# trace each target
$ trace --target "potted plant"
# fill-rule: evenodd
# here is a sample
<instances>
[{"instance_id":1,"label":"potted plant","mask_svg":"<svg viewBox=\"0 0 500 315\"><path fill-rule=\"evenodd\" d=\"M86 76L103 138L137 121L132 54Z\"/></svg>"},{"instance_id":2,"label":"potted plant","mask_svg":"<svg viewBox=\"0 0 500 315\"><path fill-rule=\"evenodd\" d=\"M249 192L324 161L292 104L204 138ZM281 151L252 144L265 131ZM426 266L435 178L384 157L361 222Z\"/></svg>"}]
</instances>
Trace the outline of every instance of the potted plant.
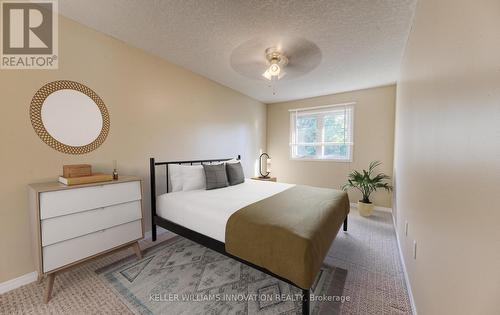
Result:
<instances>
[{"instance_id":1,"label":"potted plant","mask_svg":"<svg viewBox=\"0 0 500 315\"><path fill-rule=\"evenodd\" d=\"M363 216L368 216L372 214L374 206L370 200L370 195L378 189L384 189L389 192L392 191L392 187L389 182L390 178L391 177L383 173L373 174L375 168L382 163L378 161L374 161L370 163L368 170L362 170L362 172L355 170L348 175L348 181L341 187L345 192L350 188L354 188L358 190L362 193L362 200L358 200L358 211Z\"/></svg>"}]
</instances>

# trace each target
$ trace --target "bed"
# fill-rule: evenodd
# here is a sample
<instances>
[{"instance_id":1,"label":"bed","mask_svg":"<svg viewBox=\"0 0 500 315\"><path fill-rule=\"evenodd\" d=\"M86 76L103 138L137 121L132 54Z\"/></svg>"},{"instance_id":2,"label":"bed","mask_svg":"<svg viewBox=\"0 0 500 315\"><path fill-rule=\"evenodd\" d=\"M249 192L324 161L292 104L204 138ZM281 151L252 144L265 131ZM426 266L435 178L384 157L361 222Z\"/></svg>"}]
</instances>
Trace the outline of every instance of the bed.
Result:
<instances>
[{"instance_id":1,"label":"bed","mask_svg":"<svg viewBox=\"0 0 500 315\"><path fill-rule=\"evenodd\" d=\"M347 218L349 211L349 201L346 193L337 190L263 181L247 180L241 184L213 190L169 191L169 164L186 164L191 165L224 162L232 159L161 162L157 162L151 157L150 162L152 233L152 240L156 241L156 229L157 225L252 267L301 289L303 293L303 314L309 314L310 287L332 242L341 226L347 231ZM160 166L166 166L167 193L156 195L156 169Z\"/></svg>"}]
</instances>

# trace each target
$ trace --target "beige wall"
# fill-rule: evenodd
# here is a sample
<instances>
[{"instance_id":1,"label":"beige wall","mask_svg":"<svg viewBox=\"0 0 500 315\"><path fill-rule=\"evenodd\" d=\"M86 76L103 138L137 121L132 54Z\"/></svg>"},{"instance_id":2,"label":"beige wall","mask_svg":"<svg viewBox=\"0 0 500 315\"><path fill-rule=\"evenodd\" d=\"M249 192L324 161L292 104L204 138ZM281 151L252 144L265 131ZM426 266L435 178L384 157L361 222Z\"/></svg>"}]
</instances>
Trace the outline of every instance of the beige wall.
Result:
<instances>
[{"instance_id":1,"label":"beige wall","mask_svg":"<svg viewBox=\"0 0 500 315\"><path fill-rule=\"evenodd\" d=\"M418 313L427 315L440 314L500 314L500 207L498 201L500 194L500 2L496 0L471 1L463 0L444 0L440 1L418 0L416 18L403 61L401 79L398 83L395 164L396 183L397 227ZM412 241L417 240L417 260L412 257ZM407 219L409 223L408 237L404 237L404 223Z\"/></svg>"},{"instance_id":2,"label":"beige wall","mask_svg":"<svg viewBox=\"0 0 500 315\"><path fill-rule=\"evenodd\" d=\"M268 133L267 137L268 151L272 159L272 174L278 177L278 181L293 183L305 184L323 187L339 188L345 181L348 173L353 169L367 168L370 162L374 160L380 160L384 164L378 169L392 176L394 131L395 85L387 86L331 95L268 105ZM289 109L325 105L355 101L354 111L354 154L352 162L314 161L305 161L289 160ZM372 194L373 201L377 206L391 207L391 198L389 194L383 191ZM350 202L357 202L360 198L360 194L356 192L350 192Z\"/></svg>"},{"instance_id":3,"label":"beige wall","mask_svg":"<svg viewBox=\"0 0 500 315\"><path fill-rule=\"evenodd\" d=\"M254 163L261 149L265 149L266 119L265 105L227 88L102 34L60 17L60 65L58 71L46 70L40 71L0 70L0 118L1 142L0 163L2 170L0 185L0 283L34 270L31 256L27 209L27 196L26 185L31 182L53 180L61 173L63 164L88 162L97 170L110 171L113 159L118 160L119 170L122 174L134 174L148 180L148 158L153 156L163 160L231 157L241 153L247 175L254 175ZM111 123L110 133L104 144L94 152L81 156L72 156L57 152L41 141L32 128L29 117L29 104L34 94L44 83L60 79L66 79L78 81L89 86L103 99L110 113ZM149 188L146 181L146 210L149 222Z\"/></svg>"}]
</instances>

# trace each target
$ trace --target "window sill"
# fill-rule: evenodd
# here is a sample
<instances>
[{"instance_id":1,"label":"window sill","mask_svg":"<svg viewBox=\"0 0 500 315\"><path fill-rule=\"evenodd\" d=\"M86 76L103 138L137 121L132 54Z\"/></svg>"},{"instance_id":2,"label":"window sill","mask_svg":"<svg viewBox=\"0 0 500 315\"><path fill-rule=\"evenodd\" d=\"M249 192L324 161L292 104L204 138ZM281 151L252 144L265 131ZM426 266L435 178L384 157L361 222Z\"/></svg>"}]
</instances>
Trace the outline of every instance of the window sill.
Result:
<instances>
[{"instance_id":1,"label":"window sill","mask_svg":"<svg viewBox=\"0 0 500 315\"><path fill-rule=\"evenodd\" d=\"M324 159L306 158L297 158L289 157L289 160L294 161L316 162L332 162L345 163L349 163L353 162L353 159Z\"/></svg>"}]
</instances>

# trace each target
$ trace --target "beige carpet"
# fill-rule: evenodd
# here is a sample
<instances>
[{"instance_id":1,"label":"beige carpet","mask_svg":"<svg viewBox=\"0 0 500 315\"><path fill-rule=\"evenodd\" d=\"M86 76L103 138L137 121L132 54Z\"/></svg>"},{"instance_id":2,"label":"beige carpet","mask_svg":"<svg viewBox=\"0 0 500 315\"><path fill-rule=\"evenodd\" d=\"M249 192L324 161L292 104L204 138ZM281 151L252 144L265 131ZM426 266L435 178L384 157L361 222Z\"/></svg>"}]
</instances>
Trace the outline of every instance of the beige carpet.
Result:
<instances>
[{"instance_id":1,"label":"beige carpet","mask_svg":"<svg viewBox=\"0 0 500 315\"><path fill-rule=\"evenodd\" d=\"M411 314L410 306L398 253L391 217L389 213L377 212L371 218L361 218L354 209L350 216L348 233L340 231L326 259L327 263L348 270L343 294L351 300L342 304L341 314ZM4 294L0 296L0 314L131 314L129 310L97 274L96 270L132 254L131 250L126 250L89 262L57 276L55 281L52 300L47 304L43 304L44 284L33 283ZM140 245L145 248L151 245L148 240ZM164 234L158 239L163 240L172 235Z\"/></svg>"}]
</instances>

